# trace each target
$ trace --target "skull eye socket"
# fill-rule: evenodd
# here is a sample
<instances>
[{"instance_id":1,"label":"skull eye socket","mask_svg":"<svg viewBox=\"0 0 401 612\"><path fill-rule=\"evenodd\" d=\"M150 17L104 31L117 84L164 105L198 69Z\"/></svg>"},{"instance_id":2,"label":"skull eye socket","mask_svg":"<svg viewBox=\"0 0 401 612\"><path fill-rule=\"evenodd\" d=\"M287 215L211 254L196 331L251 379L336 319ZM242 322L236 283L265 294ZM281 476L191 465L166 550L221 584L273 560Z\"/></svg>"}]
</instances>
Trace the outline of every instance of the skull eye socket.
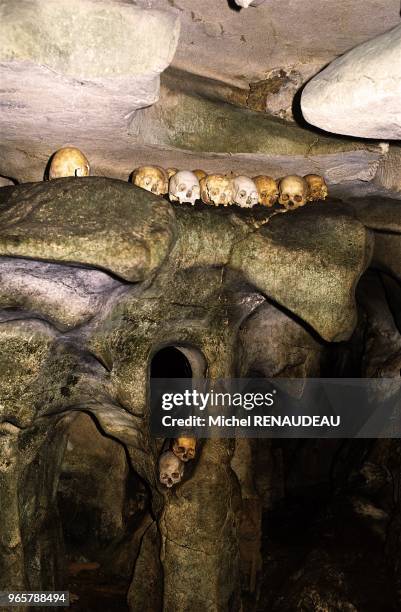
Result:
<instances>
[{"instance_id":1,"label":"skull eye socket","mask_svg":"<svg viewBox=\"0 0 401 612\"><path fill-rule=\"evenodd\" d=\"M181 183L178 187L178 191L184 191L186 188L185 184Z\"/></svg>"},{"instance_id":2,"label":"skull eye socket","mask_svg":"<svg viewBox=\"0 0 401 612\"><path fill-rule=\"evenodd\" d=\"M172 472L172 477L175 478L179 478L179 474L178 472L174 472L173 474Z\"/></svg>"},{"instance_id":3,"label":"skull eye socket","mask_svg":"<svg viewBox=\"0 0 401 612\"><path fill-rule=\"evenodd\" d=\"M239 192L240 197L245 197L246 195L246 191L242 190Z\"/></svg>"},{"instance_id":4,"label":"skull eye socket","mask_svg":"<svg viewBox=\"0 0 401 612\"><path fill-rule=\"evenodd\" d=\"M261 194L262 197L267 197L268 194L267 191L262 191Z\"/></svg>"},{"instance_id":5,"label":"skull eye socket","mask_svg":"<svg viewBox=\"0 0 401 612\"><path fill-rule=\"evenodd\" d=\"M185 452L186 448L185 450L185 447L181 447L183 446L177 448L178 452Z\"/></svg>"},{"instance_id":6,"label":"skull eye socket","mask_svg":"<svg viewBox=\"0 0 401 612\"><path fill-rule=\"evenodd\" d=\"M302 196L298 195L296 195L295 194L294 199L297 202L301 202L302 200Z\"/></svg>"},{"instance_id":7,"label":"skull eye socket","mask_svg":"<svg viewBox=\"0 0 401 612\"><path fill-rule=\"evenodd\" d=\"M145 185L150 185L151 181L151 180L150 178L146 178L145 181Z\"/></svg>"},{"instance_id":8,"label":"skull eye socket","mask_svg":"<svg viewBox=\"0 0 401 612\"><path fill-rule=\"evenodd\" d=\"M289 195L287 194L282 194L282 200L284 201L288 201L289 199Z\"/></svg>"}]
</instances>

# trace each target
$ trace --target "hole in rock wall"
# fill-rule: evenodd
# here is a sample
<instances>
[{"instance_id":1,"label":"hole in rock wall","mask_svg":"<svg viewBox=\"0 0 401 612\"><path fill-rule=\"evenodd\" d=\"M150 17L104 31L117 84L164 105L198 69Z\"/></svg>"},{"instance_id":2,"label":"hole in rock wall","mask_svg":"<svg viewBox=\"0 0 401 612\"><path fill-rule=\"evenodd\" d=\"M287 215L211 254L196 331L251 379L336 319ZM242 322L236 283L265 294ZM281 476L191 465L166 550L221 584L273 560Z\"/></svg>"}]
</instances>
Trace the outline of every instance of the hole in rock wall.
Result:
<instances>
[{"instance_id":1,"label":"hole in rock wall","mask_svg":"<svg viewBox=\"0 0 401 612\"><path fill-rule=\"evenodd\" d=\"M118 611L128 610L126 600L134 563L139 547L138 531L148 508L148 493L143 483L130 467L124 446L115 440L104 435L90 416L80 412L68 427L66 448L61 467L57 497L63 535L68 574L68 585L72 598L71 610L89 612L97 610Z\"/></svg>"},{"instance_id":2,"label":"hole in rock wall","mask_svg":"<svg viewBox=\"0 0 401 612\"><path fill-rule=\"evenodd\" d=\"M189 359L181 350L173 346L168 346L158 351L152 358L150 374L152 378L191 378L193 373Z\"/></svg>"}]
</instances>

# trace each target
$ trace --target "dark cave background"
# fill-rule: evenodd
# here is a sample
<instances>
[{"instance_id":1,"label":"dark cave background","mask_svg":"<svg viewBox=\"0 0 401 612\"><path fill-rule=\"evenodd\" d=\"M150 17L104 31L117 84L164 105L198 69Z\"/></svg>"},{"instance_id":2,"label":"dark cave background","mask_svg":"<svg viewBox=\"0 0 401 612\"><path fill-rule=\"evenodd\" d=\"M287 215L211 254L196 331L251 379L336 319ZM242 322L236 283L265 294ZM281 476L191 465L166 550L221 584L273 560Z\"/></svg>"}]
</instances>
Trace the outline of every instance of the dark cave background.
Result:
<instances>
[{"instance_id":1,"label":"dark cave background","mask_svg":"<svg viewBox=\"0 0 401 612\"><path fill-rule=\"evenodd\" d=\"M401 441L396 439L278 439L237 440L241 460L242 444L251 458L252 494L243 496L240 530L241 586L244 610L258 612L270 611L355 610L366 612L392 612L400 609L400 579L399 546L401 534ZM73 611L128 610L126 599L144 526L151 513L151 491L132 468L123 444L105 435L90 414L79 413L71 421L58 487L57 500L62 522ZM389 306L400 298L401 289L391 277L381 271L370 269L361 280L357 291L359 323L350 341L331 344L319 341L318 369L323 377L394 376L399 365L395 334L391 345L388 329L401 332ZM155 353L150 366L150 375L155 378L191 378L191 364L178 347L167 346ZM372 314L379 303L381 317Z\"/></svg>"}]
</instances>

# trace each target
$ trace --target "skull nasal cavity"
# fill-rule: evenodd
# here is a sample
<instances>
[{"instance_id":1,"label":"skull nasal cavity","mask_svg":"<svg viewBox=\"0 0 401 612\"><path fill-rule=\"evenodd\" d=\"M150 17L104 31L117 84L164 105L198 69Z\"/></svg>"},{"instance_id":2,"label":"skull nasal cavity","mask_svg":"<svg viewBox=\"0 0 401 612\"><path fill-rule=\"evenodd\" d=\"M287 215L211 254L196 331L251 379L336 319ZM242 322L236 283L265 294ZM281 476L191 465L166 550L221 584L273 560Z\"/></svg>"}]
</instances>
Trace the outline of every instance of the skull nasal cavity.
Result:
<instances>
[{"instance_id":1,"label":"skull nasal cavity","mask_svg":"<svg viewBox=\"0 0 401 612\"><path fill-rule=\"evenodd\" d=\"M151 364L151 370L150 374L152 378L192 378L192 369L188 359L180 350L172 346L159 350L153 357Z\"/></svg>"}]
</instances>

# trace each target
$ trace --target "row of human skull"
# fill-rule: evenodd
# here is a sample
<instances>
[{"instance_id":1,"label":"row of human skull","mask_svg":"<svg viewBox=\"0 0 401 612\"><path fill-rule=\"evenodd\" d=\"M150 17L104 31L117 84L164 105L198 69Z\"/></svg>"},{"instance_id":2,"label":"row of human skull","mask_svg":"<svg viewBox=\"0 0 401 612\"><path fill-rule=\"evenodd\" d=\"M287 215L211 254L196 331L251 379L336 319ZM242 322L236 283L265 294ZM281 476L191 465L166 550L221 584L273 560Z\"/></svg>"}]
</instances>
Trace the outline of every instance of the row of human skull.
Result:
<instances>
[{"instance_id":1,"label":"row of human skull","mask_svg":"<svg viewBox=\"0 0 401 612\"><path fill-rule=\"evenodd\" d=\"M198 169L191 171L170 168L166 170L157 166L142 166L133 171L132 180L135 185L159 195L169 194L170 201L193 204L200 199L206 204L216 206L227 206L235 204L242 208L251 208L258 204L269 207L273 206L278 203L288 209L298 208L311 201L324 200L328 195L328 189L323 177L315 174L310 174L303 177L294 175L284 177L278 180L266 175L260 175L253 178L242 175L208 174L202 170Z\"/></svg>"},{"instance_id":2,"label":"row of human skull","mask_svg":"<svg viewBox=\"0 0 401 612\"><path fill-rule=\"evenodd\" d=\"M277 203L288 209L298 208L310 201L324 200L328 194L328 189L323 177L315 174L309 174L303 177L294 175L284 177L278 180L266 175L260 175L252 178L242 175L208 174L199 168L192 171L173 168L164 168L152 165L138 167L133 171L131 180L137 186L158 195L169 195L170 201L174 202L195 204L200 199L206 204L214 206L227 206L235 204L243 208L251 208L258 204L269 207ZM49 179L71 176L81 177L90 175L90 165L84 154L74 147L64 147L56 152L50 160Z\"/></svg>"},{"instance_id":3,"label":"row of human skull","mask_svg":"<svg viewBox=\"0 0 401 612\"><path fill-rule=\"evenodd\" d=\"M172 441L170 449L162 453L159 458L159 462L158 466L159 470L159 482L168 488L171 488L180 482L184 476L185 463L194 459L196 455L196 448L197 440L193 437L179 437Z\"/></svg>"}]
</instances>

